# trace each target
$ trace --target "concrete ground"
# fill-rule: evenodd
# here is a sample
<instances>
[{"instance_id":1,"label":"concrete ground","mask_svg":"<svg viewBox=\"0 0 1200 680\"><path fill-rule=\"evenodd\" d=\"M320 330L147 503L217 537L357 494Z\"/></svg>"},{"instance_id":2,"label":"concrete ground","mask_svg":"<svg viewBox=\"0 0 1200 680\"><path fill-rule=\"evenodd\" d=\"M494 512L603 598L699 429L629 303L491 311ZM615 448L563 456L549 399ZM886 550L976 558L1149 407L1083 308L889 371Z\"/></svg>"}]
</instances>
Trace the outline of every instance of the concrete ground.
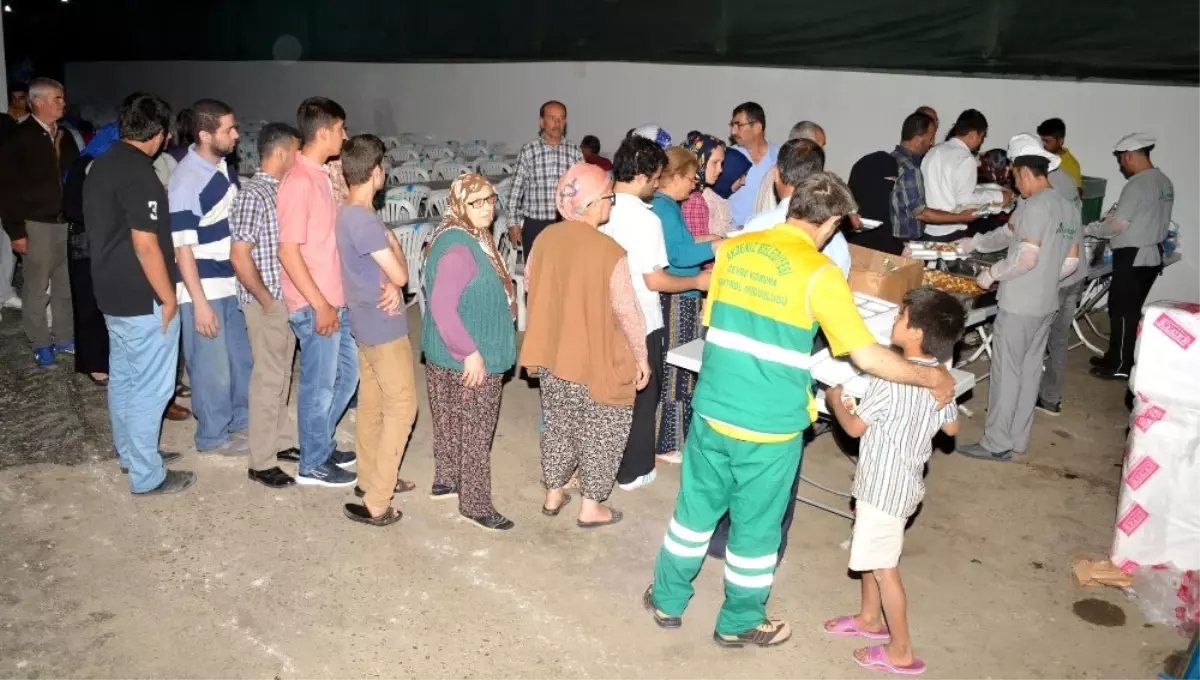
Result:
<instances>
[{"instance_id":1,"label":"concrete ground","mask_svg":"<svg viewBox=\"0 0 1200 680\"><path fill-rule=\"evenodd\" d=\"M660 631L639 606L678 488L678 467L665 467L654 485L631 493L615 490L611 502L627 514L622 525L589 533L575 528L570 512L554 520L540 515L537 393L520 379L508 383L493 454L496 506L517 523L509 533L487 533L460 519L451 505L424 496L432 477L431 424L423 387L421 413L401 472L421 489L398 500L405 519L386 530L350 524L340 510L350 491L306 487L272 491L246 480L244 460L198 456L191 443L194 423L166 423L163 445L187 453L177 468L197 471L198 484L179 496L132 498L111 451L104 392L63 364L55 370L34 371L19 329L19 314L5 311L0 334L0 677L870 677L850 660L855 642L825 638L819 629L824 618L855 611L859 587L846 571L847 520L801 505L768 608L794 625L794 639L774 650L722 650L710 638L722 588L720 562L706 563L682 630ZM1074 351L1062 417L1037 416L1031 453L1016 464L992 464L936 452L928 478L928 500L907 536L903 566L917 653L927 661L931 677L1151 677L1184 642L1172 629L1147 623L1118 590L1075 587L1070 577L1074 553L1104 556L1111 539L1126 417L1120 386L1088 377L1085 350ZM854 468L826 435L805 451L804 474L829 486L848 488ZM965 421L960 442L978 438L986 405L986 382L967 403L976 416ZM338 437L352 445L354 423L347 416ZM840 500L808 488L804 492L841 507Z\"/></svg>"}]
</instances>

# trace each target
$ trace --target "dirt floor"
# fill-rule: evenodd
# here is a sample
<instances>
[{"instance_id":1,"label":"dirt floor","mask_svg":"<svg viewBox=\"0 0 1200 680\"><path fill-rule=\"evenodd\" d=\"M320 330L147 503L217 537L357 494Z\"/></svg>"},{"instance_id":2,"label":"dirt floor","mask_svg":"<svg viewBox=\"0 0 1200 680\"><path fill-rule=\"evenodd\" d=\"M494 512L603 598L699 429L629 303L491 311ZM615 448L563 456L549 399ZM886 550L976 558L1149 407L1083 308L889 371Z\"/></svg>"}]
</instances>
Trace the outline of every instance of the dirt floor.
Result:
<instances>
[{"instance_id":1,"label":"dirt floor","mask_svg":"<svg viewBox=\"0 0 1200 680\"><path fill-rule=\"evenodd\" d=\"M401 499L403 522L382 530L350 524L341 514L342 504L354 500L348 490L296 487L275 492L246 480L244 460L198 456L192 444L193 423L166 423L163 447L187 453L177 468L197 471L198 484L179 496L132 498L111 450L104 393L64 364L52 371L34 371L15 314L5 311L0 338L0 677L731 677L869 677L850 660L855 643L822 636L821 621L856 608L858 584L846 574L848 521L801 504L768 608L794 625L794 639L774 650L722 650L710 638L722 590L720 562L706 563L682 630L660 631L639 607L677 490L678 468L666 467L654 485L632 492L615 491L610 502L627 513L620 526L593 532L578 531L569 512L553 520L540 515L537 393L520 379L508 383L493 454L495 504L518 524L510 533L485 533L419 491ZM1120 386L1091 379L1086 372L1087 350L1073 351L1062 417L1038 415L1031 452L1015 464L994 464L936 452L930 471L926 504L907 535L903 568L917 653L929 663L929 677L1151 677L1186 642L1171 629L1148 624L1118 590L1074 587L1070 575L1075 552L1103 557L1110 545L1126 417ZM803 473L829 486L848 488L854 468L827 435L805 450ZM401 473L426 489L432 478L430 417L422 388L421 412ZM966 404L976 415L966 420L960 442L978 438L986 405L986 382ZM341 424L339 439L352 446L354 425L351 414ZM805 487L804 493L843 508L838 498Z\"/></svg>"}]
</instances>

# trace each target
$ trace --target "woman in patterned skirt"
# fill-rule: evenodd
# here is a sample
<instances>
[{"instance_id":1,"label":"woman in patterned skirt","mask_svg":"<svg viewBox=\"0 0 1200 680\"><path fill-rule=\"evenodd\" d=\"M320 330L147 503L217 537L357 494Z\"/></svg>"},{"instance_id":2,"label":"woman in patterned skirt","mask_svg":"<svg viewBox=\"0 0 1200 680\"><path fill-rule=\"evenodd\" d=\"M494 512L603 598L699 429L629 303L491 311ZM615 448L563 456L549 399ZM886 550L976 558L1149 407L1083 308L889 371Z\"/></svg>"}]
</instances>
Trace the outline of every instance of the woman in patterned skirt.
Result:
<instances>
[{"instance_id":1,"label":"woman in patterned skirt","mask_svg":"<svg viewBox=\"0 0 1200 680\"><path fill-rule=\"evenodd\" d=\"M500 408L503 375L514 366L516 305L513 282L495 246L491 230L497 198L492 184L478 174L460 175L452 184L446 214L432 235L424 266L428 302L422 324L422 348L425 354L427 384L434 425L435 476L431 494L434 499L457 498L460 513L487 530L509 530L515 524L495 510L491 499L490 453Z\"/></svg>"},{"instance_id":2,"label":"woman in patterned skirt","mask_svg":"<svg viewBox=\"0 0 1200 680\"><path fill-rule=\"evenodd\" d=\"M658 191L651 202L651 209L661 219L669 263L666 272L678 276L694 276L700 273L700 265L712 260L722 238L711 235L696 237L689 231L679 204L690 195L696 183L699 164L695 154L684 148L674 147L667 150L668 165L662 174ZM671 463L680 463L684 440L691 418L691 397L695 382L694 373L664 363L658 434L656 449L659 459ZM703 300L698 290L674 294L665 294L661 296L668 351L700 338Z\"/></svg>"},{"instance_id":3,"label":"woman in patterned skirt","mask_svg":"<svg viewBox=\"0 0 1200 680\"><path fill-rule=\"evenodd\" d=\"M559 214L567 220L547 227L539 237L526 268L529 295L527 325L519 363L538 375L546 424L542 439L543 480L547 489L542 512L555 517L569 500L563 489L578 466L583 499L576 524L585 529L618 523L622 518L620 511L600 505L612 491L630 430L636 391L645 387L650 377L645 340L645 322L635 294L624 248L597 228L607 221L615 199L609 174L594 165L582 163L572 166L561 178L555 194Z\"/></svg>"}]
</instances>

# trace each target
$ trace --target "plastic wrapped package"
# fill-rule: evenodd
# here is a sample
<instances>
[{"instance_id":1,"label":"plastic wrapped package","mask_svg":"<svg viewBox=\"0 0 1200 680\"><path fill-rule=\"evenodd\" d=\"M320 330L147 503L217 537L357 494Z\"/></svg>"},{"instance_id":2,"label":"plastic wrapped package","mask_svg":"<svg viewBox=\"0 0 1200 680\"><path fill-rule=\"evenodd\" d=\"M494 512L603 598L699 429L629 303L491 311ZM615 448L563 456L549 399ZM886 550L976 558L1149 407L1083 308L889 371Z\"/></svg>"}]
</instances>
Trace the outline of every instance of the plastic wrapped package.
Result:
<instances>
[{"instance_id":1,"label":"plastic wrapped package","mask_svg":"<svg viewBox=\"0 0 1200 680\"><path fill-rule=\"evenodd\" d=\"M1184 570L1200 570L1200 504L1197 500L1197 491L1200 487L1200 411L1170 402L1156 401L1140 391L1136 395L1120 490L1111 561L1129 574L1140 566L1171 565Z\"/></svg>"},{"instance_id":2,"label":"plastic wrapped package","mask_svg":"<svg viewBox=\"0 0 1200 680\"><path fill-rule=\"evenodd\" d=\"M1200 327L1200 305L1195 303L1157 302L1145 307L1137 344L1135 367L1130 383L1132 391L1147 395L1152 401L1169 403L1193 409L1200 409Z\"/></svg>"},{"instance_id":3,"label":"plastic wrapped package","mask_svg":"<svg viewBox=\"0 0 1200 680\"><path fill-rule=\"evenodd\" d=\"M1135 570L1132 586L1125 591L1137 604L1139 609L1149 622L1173 626L1186 636L1195 635L1200 628L1200 572L1165 566L1142 566Z\"/></svg>"}]
</instances>

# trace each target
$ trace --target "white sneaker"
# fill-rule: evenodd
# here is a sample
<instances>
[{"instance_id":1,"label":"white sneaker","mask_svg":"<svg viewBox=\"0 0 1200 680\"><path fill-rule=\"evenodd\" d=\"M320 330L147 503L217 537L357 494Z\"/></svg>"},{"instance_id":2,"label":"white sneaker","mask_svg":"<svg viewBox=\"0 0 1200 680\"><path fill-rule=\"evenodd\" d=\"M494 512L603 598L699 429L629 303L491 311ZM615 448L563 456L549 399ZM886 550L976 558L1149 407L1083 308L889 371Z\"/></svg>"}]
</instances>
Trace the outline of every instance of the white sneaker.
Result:
<instances>
[{"instance_id":1,"label":"white sneaker","mask_svg":"<svg viewBox=\"0 0 1200 680\"><path fill-rule=\"evenodd\" d=\"M627 484L619 484L618 487L625 491L631 491L643 486L648 485L655 481L656 475L656 470L653 470L648 473Z\"/></svg>"},{"instance_id":2,"label":"white sneaker","mask_svg":"<svg viewBox=\"0 0 1200 680\"><path fill-rule=\"evenodd\" d=\"M0 303L0 307L11 309L22 309L22 302L20 296L13 296Z\"/></svg>"}]
</instances>

